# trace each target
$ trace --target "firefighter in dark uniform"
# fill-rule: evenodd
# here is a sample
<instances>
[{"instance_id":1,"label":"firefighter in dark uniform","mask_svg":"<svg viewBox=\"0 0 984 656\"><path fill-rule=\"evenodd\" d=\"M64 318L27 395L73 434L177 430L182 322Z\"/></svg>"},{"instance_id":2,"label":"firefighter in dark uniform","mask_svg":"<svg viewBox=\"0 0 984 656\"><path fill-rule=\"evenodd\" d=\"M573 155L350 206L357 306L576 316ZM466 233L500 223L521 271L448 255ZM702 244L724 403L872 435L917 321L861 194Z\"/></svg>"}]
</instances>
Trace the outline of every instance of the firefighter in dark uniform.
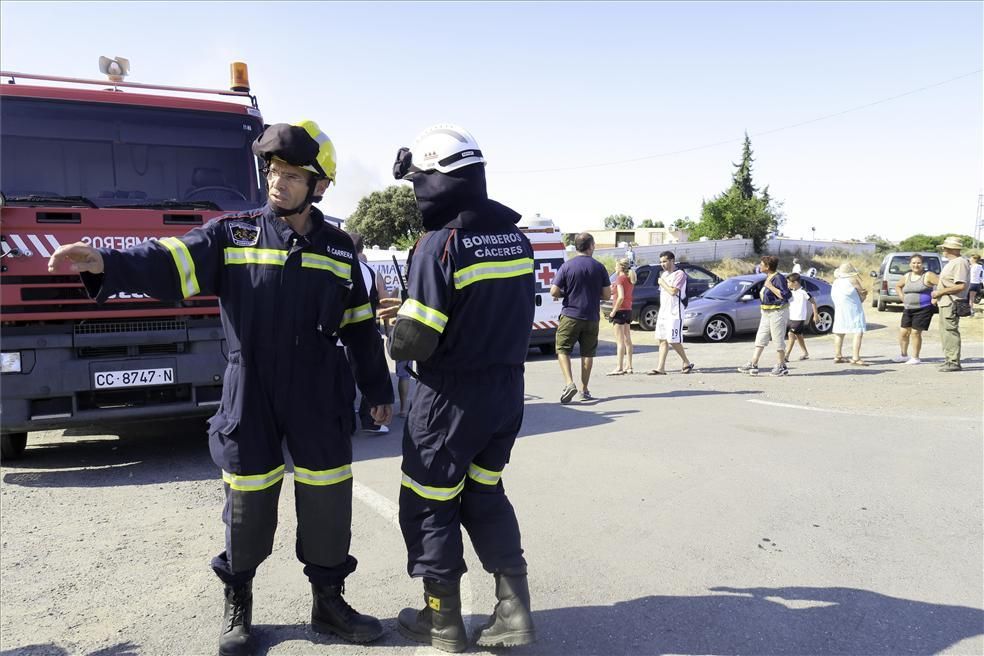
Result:
<instances>
[{"instance_id":1,"label":"firefighter in dark uniform","mask_svg":"<svg viewBox=\"0 0 984 656\"><path fill-rule=\"evenodd\" d=\"M351 537L352 482L351 407L349 392L337 384L348 365L337 339L351 348L353 374L372 404L375 418L381 423L389 422L393 395L385 357L350 237L327 222L312 202L317 202L335 177L335 148L313 121L269 126L253 144L253 151L266 165L270 201L262 209L219 217L181 237L150 241L125 251L93 249L81 243L60 247L48 262L50 271L66 260L79 272L90 295L100 303L116 292L141 292L162 300L182 300L200 293L218 295L228 355L220 409L210 420L209 441L212 458L222 470L225 492L225 550L213 559L212 568L225 584L225 613L220 640L220 655L249 654L252 602L251 583L257 568L272 551L280 490L285 473L282 445L285 439L293 461L297 519L296 553L313 588L312 626L316 632L333 633L352 642L371 642L383 633L378 620L356 613L342 597L344 579L358 564L349 553Z\"/></svg>"},{"instance_id":2,"label":"firefighter in dark uniform","mask_svg":"<svg viewBox=\"0 0 984 656\"><path fill-rule=\"evenodd\" d=\"M390 349L393 359L418 361L418 383L404 431L400 521L408 552L408 573L424 579L424 609L404 609L398 616L398 630L406 637L448 651L462 651L469 645L461 615L459 580L465 571L461 526L467 530L484 568L495 576L498 602L492 615L475 638L480 646L520 646L534 641L526 567L516 515L503 489L502 474L522 422L524 401L524 367L534 312L533 250L529 241L516 225L520 215L487 197L483 157L472 135L456 125L437 125L420 134L412 149L401 149L393 169L396 179L411 179L426 231L413 250L409 263L408 297L397 312Z\"/></svg>"}]
</instances>

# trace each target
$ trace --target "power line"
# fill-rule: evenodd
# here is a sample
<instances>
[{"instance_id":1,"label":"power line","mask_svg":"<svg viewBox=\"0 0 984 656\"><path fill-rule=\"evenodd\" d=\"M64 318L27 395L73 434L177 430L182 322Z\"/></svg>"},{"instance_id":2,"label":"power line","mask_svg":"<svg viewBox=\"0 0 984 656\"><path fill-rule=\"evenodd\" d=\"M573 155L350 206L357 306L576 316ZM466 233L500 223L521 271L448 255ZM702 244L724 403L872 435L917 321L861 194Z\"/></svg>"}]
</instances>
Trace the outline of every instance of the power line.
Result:
<instances>
[{"instance_id":1,"label":"power line","mask_svg":"<svg viewBox=\"0 0 984 656\"><path fill-rule=\"evenodd\" d=\"M751 134L750 138L767 135L811 124L882 104L948 84L961 79L980 74L984 69L979 69L974 71L960 75L938 82L851 108L792 124ZM620 165L664 157L669 157L742 141L742 138L725 140L684 149L620 160L564 167L536 169L495 171L498 174L521 174L569 171Z\"/></svg>"}]
</instances>

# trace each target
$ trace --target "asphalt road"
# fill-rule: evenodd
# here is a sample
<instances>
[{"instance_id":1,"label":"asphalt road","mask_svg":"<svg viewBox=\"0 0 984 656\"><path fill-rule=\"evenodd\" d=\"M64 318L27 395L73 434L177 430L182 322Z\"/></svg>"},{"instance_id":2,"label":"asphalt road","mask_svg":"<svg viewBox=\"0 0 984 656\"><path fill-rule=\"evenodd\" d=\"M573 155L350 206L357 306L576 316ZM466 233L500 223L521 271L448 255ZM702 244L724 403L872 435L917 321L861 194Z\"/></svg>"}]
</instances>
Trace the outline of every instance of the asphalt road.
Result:
<instances>
[{"instance_id":1,"label":"asphalt road","mask_svg":"<svg viewBox=\"0 0 984 656\"><path fill-rule=\"evenodd\" d=\"M984 367L980 339L965 345L965 372L940 374L932 363L913 367L892 364L892 330L866 336L867 369L832 364L829 338L810 339L813 360L793 363L789 378L747 377L733 371L751 354L751 340L687 346L699 370L689 375L604 377L613 366L614 345L604 342L591 387L597 401L561 406L559 370L553 358L533 356L528 364L526 422L503 480L521 520L540 642L516 654L984 654L984 492L981 416ZM222 544L221 487L198 423L158 423L93 434L81 431L32 434L27 458L1 468L0 650L4 654L213 654L221 615L221 588L206 564ZM361 565L347 583L347 597L358 610L380 616L390 632L372 647L353 647L309 631L310 593L293 552L293 489L285 484L275 551L256 580L254 620L261 654L438 653L406 642L394 629L399 609L421 603L421 588L405 574L405 551L395 518L399 486L400 430L386 436L356 435L354 553ZM469 549L463 600L472 625L493 607L492 582ZM637 332L636 372L651 369L656 358L650 334ZM940 346L935 335L926 339L925 355L938 363ZM667 369L679 368L672 354Z\"/></svg>"}]
</instances>

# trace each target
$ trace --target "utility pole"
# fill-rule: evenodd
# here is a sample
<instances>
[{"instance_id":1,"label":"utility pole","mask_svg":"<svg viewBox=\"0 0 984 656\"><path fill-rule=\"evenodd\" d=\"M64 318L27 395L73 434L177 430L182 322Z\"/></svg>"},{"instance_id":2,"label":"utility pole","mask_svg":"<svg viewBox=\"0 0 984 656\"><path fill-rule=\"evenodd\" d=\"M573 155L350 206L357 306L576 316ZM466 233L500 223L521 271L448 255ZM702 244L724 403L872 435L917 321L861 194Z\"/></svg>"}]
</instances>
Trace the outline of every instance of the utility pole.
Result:
<instances>
[{"instance_id":1,"label":"utility pole","mask_svg":"<svg viewBox=\"0 0 984 656\"><path fill-rule=\"evenodd\" d=\"M976 216L974 237L975 243L975 248L981 248L982 234L984 231L984 193L981 194L979 194Z\"/></svg>"}]
</instances>

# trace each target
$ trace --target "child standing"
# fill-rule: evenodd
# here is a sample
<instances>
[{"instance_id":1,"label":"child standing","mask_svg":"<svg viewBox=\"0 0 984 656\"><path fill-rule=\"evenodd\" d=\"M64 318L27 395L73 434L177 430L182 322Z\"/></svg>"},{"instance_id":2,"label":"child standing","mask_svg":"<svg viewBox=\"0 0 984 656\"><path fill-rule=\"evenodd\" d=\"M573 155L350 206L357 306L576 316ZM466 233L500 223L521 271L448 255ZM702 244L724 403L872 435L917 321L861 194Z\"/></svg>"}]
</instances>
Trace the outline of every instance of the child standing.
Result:
<instances>
[{"instance_id":1,"label":"child standing","mask_svg":"<svg viewBox=\"0 0 984 656\"><path fill-rule=\"evenodd\" d=\"M787 279L788 285L792 295L789 304L790 320L788 327L788 345L786 349L786 359L788 360L795 344L798 343L804 354L798 359L803 360L810 359L803 335L807 326L807 319L809 315L808 306L812 306L812 314L814 325L819 320L816 302L809 293L803 288L800 273L791 273Z\"/></svg>"}]
</instances>

